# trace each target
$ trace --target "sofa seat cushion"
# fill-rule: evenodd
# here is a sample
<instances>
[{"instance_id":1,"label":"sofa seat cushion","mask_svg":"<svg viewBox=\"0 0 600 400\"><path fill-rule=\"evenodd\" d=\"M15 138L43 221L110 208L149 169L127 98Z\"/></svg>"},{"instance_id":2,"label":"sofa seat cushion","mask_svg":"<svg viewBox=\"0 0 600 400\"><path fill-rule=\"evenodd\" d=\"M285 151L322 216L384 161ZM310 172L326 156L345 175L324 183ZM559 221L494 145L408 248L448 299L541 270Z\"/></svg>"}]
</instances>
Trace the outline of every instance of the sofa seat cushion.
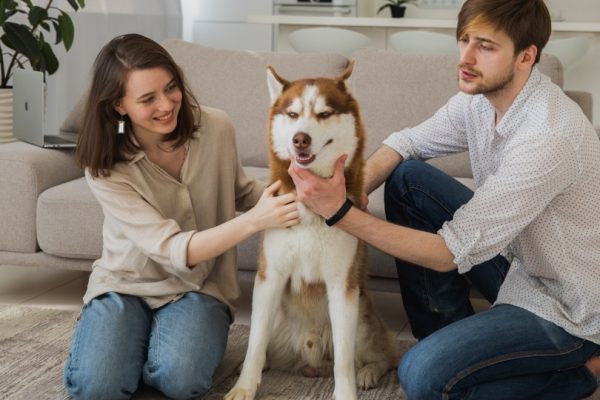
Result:
<instances>
[{"instance_id":1,"label":"sofa seat cushion","mask_svg":"<svg viewBox=\"0 0 600 400\"><path fill-rule=\"evenodd\" d=\"M38 243L41 249L48 254L70 258L96 259L100 256L102 247L102 235L103 215L100 205L93 196L84 178L82 177L53 187L42 192L38 198L36 223Z\"/></svg>"}]
</instances>

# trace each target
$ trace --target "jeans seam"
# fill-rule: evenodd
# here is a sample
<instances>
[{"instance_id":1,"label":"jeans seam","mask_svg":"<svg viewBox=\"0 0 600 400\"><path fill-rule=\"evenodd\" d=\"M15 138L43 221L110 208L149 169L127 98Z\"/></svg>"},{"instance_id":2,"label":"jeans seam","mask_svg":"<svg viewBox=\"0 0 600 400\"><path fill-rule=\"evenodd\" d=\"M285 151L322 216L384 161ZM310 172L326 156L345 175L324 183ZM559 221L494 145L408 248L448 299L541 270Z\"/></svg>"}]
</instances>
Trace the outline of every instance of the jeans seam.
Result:
<instances>
[{"instance_id":1,"label":"jeans seam","mask_svg":"<svg viewBox=\"0 0 600 400\"><path fill-rule=\"evenodd\" d=\"M448 400L450 392L458 382L475 372L484 368L507 361L520 359L530 357L541 357L563 355L570 353L583 347L583 341L577 341L573 346L561 350L533 351L527 351L511 353L499 356L488 360L482 361L458 373L447 383L442 392L442 400Z\"/></svg>"},{"instance_id":2,"label":"jeans seam","mask_svg":"<svg viewBox=\"0 0 600 400\"><path fill-rule=\"evenodd\" d=\"M154 372L159 364L160 352L160 345L161 341L160 334L160 319L155 315L153 316L154 326L153 330L155 335L154 345L155 347L154 352L154 356L152 362L153 364L150 369Z\"/></svg>"}]
</instances>

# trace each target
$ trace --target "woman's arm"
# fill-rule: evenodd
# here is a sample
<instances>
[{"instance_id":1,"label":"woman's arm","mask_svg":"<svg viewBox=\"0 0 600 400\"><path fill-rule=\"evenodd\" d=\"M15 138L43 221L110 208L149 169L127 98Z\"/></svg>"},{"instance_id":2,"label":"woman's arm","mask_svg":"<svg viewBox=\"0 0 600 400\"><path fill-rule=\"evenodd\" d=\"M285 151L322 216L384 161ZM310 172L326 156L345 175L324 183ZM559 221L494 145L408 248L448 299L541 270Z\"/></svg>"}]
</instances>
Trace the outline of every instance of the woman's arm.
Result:
<instances>
[{"instance_id":1,"label":"woman's arm","mask_svg":"<svg viewBox=\"0 0 600 400\"><path fill-rule=\"evenodd\" d=\"M188 244L187 251L187 264L190 268L203 261L216 257L249 237L255 233L268 228L285 228L295 225L300 221L295 201L296 195L292 193L276 196L282 182L277 181L265 189L257 204L247 212L235 218L215 227L194 233Z\"/></svg>"}]
</instances>

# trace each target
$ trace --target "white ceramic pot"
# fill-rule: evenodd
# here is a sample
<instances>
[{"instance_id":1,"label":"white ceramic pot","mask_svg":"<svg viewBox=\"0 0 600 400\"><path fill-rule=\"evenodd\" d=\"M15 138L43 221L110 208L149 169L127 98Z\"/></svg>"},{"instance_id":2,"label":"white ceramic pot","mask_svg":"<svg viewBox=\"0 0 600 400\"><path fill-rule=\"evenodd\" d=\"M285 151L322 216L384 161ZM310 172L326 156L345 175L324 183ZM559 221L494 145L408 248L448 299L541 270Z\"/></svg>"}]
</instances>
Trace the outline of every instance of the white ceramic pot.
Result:
<instances>
[{"instance_id":1,"label":"white ceramic pot","mask_svg":"<svg viewBox=\"0 0 600 400\"><path fill-rule=\"evenodd\" d=\"M5 143L15 141L16 139L13 135L13 89L0 89L0 143Z\"/></svg>"}]
</instances>

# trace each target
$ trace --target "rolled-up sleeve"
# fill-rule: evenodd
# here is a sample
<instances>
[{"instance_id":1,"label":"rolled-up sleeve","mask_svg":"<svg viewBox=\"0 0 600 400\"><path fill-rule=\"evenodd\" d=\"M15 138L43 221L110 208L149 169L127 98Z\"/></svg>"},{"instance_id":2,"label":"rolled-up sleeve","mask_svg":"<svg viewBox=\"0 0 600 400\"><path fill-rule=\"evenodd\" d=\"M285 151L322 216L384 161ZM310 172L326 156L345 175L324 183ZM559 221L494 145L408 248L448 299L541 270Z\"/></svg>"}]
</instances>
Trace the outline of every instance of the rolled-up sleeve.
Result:
<instances>
[{"instance_id":1,"label":"rolled-up sleeve","mask_svg":"<svg viewBox=\"0 0 600 400\"><path fill-rule=\"evenodd\" d=\"M105 229L113 233L109 239L116 241L121 237L128 240L144 254L166 268L172 267L175 271L188 272L187 261L187 247L195 230L183 231L180 226L175 220L165 218L146 201L128 184L124 182L115 182L102 178L92 178L86 170L86 180L94 195L102 207L105 218ZM124 240L123 245L129 245Z\"/></svg>"},{"instance_id":2,"label":"rolled-up sleeve","mask_svg":"<svg viewBox=\"0 0 600 400\"><path fill-rule=\"evenodd\" d=\"M489 176L482 186L477 189L472 199L456 211L452 220L446 222L438 232L444 239L453 256L460 273L468 272L473 266L486 261L501 253L515 237L533 221L544 210L551 213L551 200L573 183L578 173L574 150L565 139L560 137L532 135L521 135L521 140L515 140L507 145L502 162L497 171Z\"/></svg>"}]
</instances>

